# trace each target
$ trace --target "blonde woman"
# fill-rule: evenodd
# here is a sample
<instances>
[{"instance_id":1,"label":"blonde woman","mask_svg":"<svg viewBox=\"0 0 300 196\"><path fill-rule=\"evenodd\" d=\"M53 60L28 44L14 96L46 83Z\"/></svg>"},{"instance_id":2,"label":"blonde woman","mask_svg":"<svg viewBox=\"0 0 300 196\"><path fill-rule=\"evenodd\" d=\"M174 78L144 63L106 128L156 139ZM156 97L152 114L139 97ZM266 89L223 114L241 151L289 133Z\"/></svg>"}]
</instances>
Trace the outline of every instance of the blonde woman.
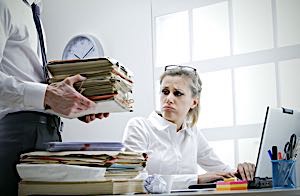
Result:
<instances>
[{"instance_id":1,"label":"blonde woman","mask_svg":"<svg viewBox=\"0 0 300 196\"><path fill-rule=\"evenodd\" d=\"M245 180L252 180L255 168L252 163L245 163L239 164L236 170L231 168L220 160L208 143L206 139L196 125L198 119L199 111L200 95L202 87L202 83L195 68L186 66L173 65L165 66L165 70L160 79L160 111L153 111L148 118L136 117L130 120L126 125L123 141L127 150L134 151L147 152L148 158L146 169L149 174L173 175L177 176L185 183L182 187L197 183L203 183L234 176L238 174ZM208 172L205 174L197 175L198 165Z\"/></svg>"}]
</instances>

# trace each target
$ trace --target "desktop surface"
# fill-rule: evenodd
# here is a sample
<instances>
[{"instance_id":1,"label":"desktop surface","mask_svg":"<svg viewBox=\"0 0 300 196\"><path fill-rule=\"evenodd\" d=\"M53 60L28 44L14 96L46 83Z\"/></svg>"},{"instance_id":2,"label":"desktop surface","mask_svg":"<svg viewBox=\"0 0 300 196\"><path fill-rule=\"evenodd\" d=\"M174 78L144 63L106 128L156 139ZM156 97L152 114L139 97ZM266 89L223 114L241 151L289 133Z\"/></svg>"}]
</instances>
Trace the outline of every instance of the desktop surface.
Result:
<instances>
[{"instance_id":1,"label":"desktop surface","mask_svg":"<svg viewBox=\"0 0 300 196\"><path fill-rule=\"evenodd\" d=\"M200 189L196 191L192 191L188 190L186 190L191 192L184 192L183 190L179 192L175 192L167 194L162 194L165 195L212 195L223 195L227 196L232 195L253 196L279 196L285 195L292 196L300 196L300 187L298 187L294 189L274 189L270 188L262 189L254 189L242 190L222 191L217 191L214 189Z\"/></svg>"}]
</instances>

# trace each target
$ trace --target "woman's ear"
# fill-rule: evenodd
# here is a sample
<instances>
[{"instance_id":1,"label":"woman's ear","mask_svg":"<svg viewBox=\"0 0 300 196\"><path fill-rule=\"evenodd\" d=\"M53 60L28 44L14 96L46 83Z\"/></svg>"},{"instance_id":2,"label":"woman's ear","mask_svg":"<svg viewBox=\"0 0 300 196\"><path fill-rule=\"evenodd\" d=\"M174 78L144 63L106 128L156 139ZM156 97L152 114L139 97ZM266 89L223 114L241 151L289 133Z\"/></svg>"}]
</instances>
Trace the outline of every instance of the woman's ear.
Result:
<instances>
[{"instance_id":1,"label":"woman's ear","mask_svg":"<svg viewBox=\"0 0 300 196\"><path fill-rule=\"evenodd\" d=\"M194 109L199 103L199 98L193 98L192 105L191 104L191 109Z\"/></svg>"}]
</instances>

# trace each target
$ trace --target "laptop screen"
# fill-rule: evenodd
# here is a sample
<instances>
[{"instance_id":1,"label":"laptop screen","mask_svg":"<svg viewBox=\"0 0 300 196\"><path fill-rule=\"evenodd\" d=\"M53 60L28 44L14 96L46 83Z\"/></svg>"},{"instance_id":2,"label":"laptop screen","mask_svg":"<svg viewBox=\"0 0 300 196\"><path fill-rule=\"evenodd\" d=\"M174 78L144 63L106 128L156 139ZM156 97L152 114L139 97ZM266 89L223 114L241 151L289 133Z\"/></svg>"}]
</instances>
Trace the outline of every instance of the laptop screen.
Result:
<instances>
[{"instance_id":1,"label":"laptop screen","mask_svg":"<svg viewBox=\"0 0 300 196\"><path fill-rule=\"evenodd\" d=\"M279 152L281 152L284 156L284 147L287 141L289 141L291 134L295 133L299 139L300 137L300 112L293 110L282 108L272 108L268 107L266 113L260 145L256 164L255 177L262 177L260 178L268 177L272 177L272 167L271 160L268 154L268 150L272 150L272 146L277 146ZM300 179L300 169L296 169L297 175L297 179ZM298 159L297 163L296 168L300 168L300 162ZM300 186L300 180L298 180L297 185Z\"/></svg>"}]
</instances>

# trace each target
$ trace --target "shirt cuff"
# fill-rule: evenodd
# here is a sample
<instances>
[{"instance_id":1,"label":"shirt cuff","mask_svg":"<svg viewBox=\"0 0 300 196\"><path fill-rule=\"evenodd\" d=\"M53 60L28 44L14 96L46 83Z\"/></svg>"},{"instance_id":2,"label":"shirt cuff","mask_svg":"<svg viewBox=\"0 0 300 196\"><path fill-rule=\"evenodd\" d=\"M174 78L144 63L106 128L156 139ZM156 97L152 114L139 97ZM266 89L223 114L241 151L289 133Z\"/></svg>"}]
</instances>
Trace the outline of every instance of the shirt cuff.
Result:
<instances>
[{"instance_id":1,"label":"shirt cuff","mask_svg":"<svg viewBox=\"0 0 300 196\"><path fill-rule=\"evenodd\" d=\"M46 90L48 85L46 84L39 83L35 82L24 82L25 86L24 91L24 104L26 108L29 107L29 108L33 107L34 108L43 110L44 108L44 101Z\"/></svg>"},{"instance_id":2,"label":"shirt cuff","mask_svg":"<svg viewBox=\"0 0 300 196\"><path fill-rule=\"evenodd\" d=\"M172 188L173 190L180 189L187 189L189 185L196 184L198 183L198 175L196 174L183 174L179 175L173 175L173 181Z\"/></svg>"}]
</instances>

